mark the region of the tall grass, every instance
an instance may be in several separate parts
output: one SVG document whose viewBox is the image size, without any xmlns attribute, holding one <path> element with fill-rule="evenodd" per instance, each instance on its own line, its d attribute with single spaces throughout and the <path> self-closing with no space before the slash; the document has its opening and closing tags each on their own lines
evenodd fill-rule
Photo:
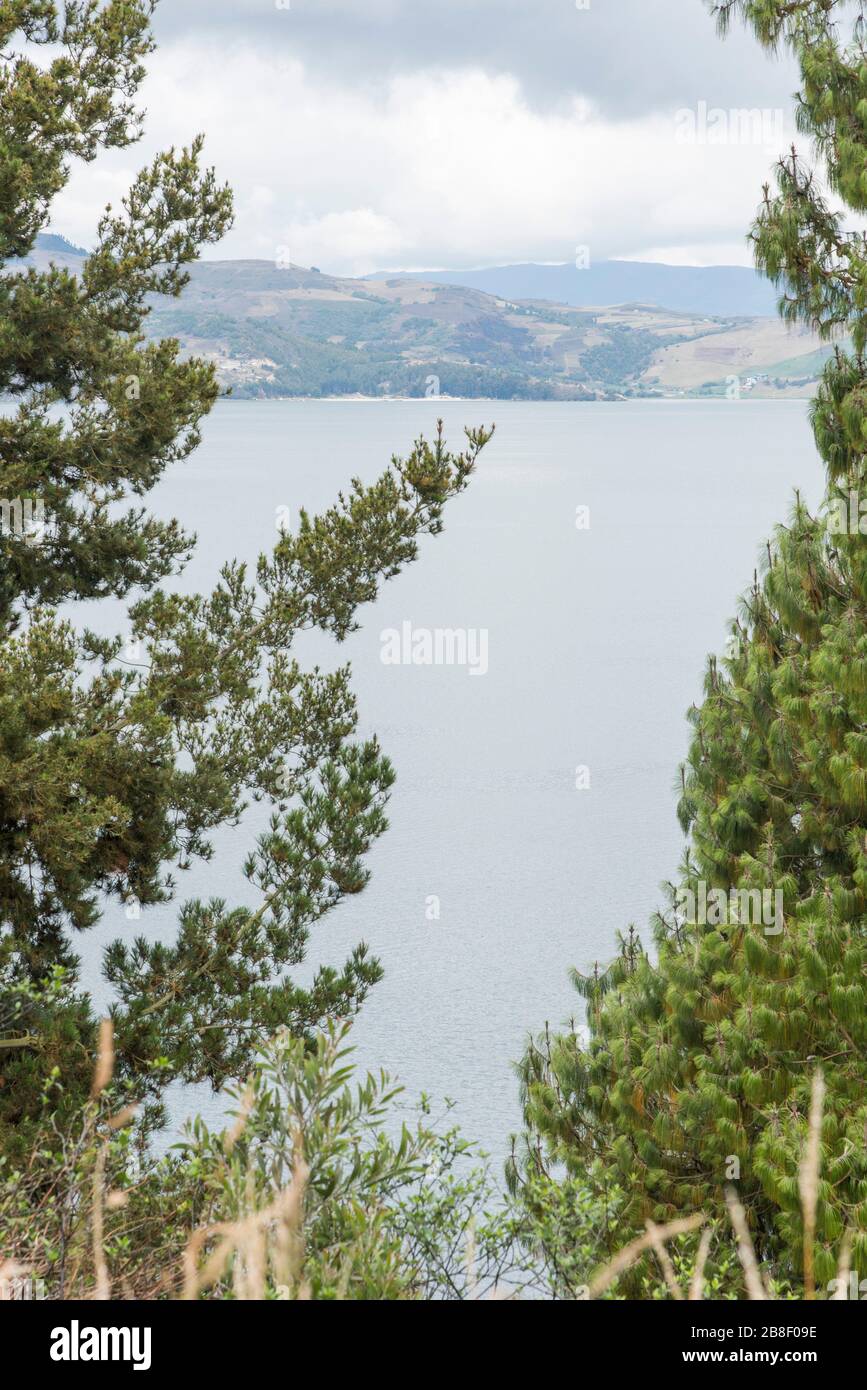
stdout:
<svg viewBox="0 0 867 1390">
<path fill-rule="evenodd" d="M 80 1135 L 68 1147 L 68 1165 L 39 1196 L 39 1202 L 67 1202 L 75 1231 L 87 1231 L 87 1239 L 72 1238 L 63 1274 L 51 1289 L 60 1298 L 122 1299 L 127 1297 L 196 1300 L 204 1297 L 254 1301 L 272 1298 L 306 1301 L 313 1297 L 305 1269 L 309 1248 L 304 1226 L 311 1176 L 305 1152 L 305 1131 L 300 1115 L 286 1116 L 290 1179 L 264 1196 L 243 1149 L 239 1150 L 241 1199 L 234 1219 L 205 1221 L 187 1228 L 182 1247 L 161 1268 L 158 1244 L 139 1262 L 140 1274 L 133 1289 L 123 1279 L 112 1281 L 107 1214 L 126 1205 L 130 1192 L 112 1188 L 107 1176 L 111 1137 L 135 1118 L 134 1106 L 114 1110 L 105 1096 L 115 1072 L 112 1024 L 106 1019 L 101 1028 L 90 1098 Z M 665 1293 L 674 1301 L 701 1301 L 707 1296 L 706 1267 L 720 1226 L 701 1212 L 660 1225 L 648 1220 L 645 1230 L 594 1273 L 583 1294 L 591 1300 L 615 1294 L 618 1279 L 653 1251 Z M 799 1169 L 798 1183 L 803 1225 L 803 1275 L 805 1300 L 816 1299 L 814 1255 L 822 1155 L 821 1131 L 826 1083 L 819 1069 L 813 1079 L 806 1141 Z M 734 1188 L 726 1189 L 727 1213 L 742 1271 L 745 1300 L 764 1301 L 774 1297 L 757 1260 L 746 1214 Z M 500 1283 L 482 1292 L 475 1275 L 476 1247 L 475 1218 L 470 1215 L 463 1230 L 466 1278 L 462 1297 L 472 1300 L 519 1297 Z M 22 1261 L 20 1248 L 5 1258 L 0 1248 L 0 1292 L 11 1281 L 45 1273 L 44 1260 Z M 219 1140 L 226 1163 L 245 1135 L 253 1097 L 248 1086 L 231 1126 Z M 681 1258 L 679 1273 L 669 1247 L 674 1240 L 699 1232 L 695 1263 L 685 1278 Z M 846 1231 L 841 1243 L 835 1299 L 846 1298 L 854 1233 Z M 39 1233 L 39 1203 L 33 1207 L 33 1250 L 49 1244 Z M 352 1270 L 348 1269 L 332 1296 L 346 1297 Z M 138 1226 L 139 1237 L 153 1239 L 153 1227 Z M 127 1241 L 136 1237 L 135 1219 L 122 1237 Z M 56 1225 L 57 1206 L 50 1206 Z"/>
</svg>

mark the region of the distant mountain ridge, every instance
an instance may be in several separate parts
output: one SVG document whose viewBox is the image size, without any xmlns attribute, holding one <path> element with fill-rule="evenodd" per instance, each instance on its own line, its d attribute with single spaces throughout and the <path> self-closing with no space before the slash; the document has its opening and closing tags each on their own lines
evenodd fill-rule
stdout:
<svg viewBox="0 0 867 1390">
<path fill-rule="evenodd" d="M 77 246 L 60 234 L 48 233 L 38 233 L 36 240 L 36 249 L 47 252 L 57 252 L 75 257 L 86 258 L 89 253 L 83 248 Z"/>
<path fill-rule="evenodd" d="M 682 313 L 722 317 L 771 317 L 777 314 L 777 294 L 766 278 L 751 268 L 735 266 L 680 266 L 663 263 L 611 260 L 598 262 L 581 269 L 569 263 L 555 264 L 524 263 L 463 271 L 379 272 L 363 278 L 370 280 L 402 279 L 464 287 L 513 301 L 542 301 L 577 307 L 602 307 L 632 304 L 649 304 Z M 59 234 L 40 233 L 37 239 L 37 250 L 84 258 L 89 253 Z"/>
<path fill-rule="evenodd" d="M 579 268 L 570 263 L 551 265 L 528 263 L 463 271 L 379 272 L 371 279 L 387 279 L 399 274 L 405 278 L 467 287 L 512 300 L 551 301 L 576 307 L 592 307 L 631 304 L 650 304 L 684 313 L 726 317 L 759 317 L 776 315 L 776 292 L 766 279 L 753 269 L 735 266 L 692 267 L 659 263 L 610 260 Z"/>
<path fill-rule="evenodd" d="M 221 383 L 239 397 L 450 397 L 577 401 L 622 399 L 630 396 L 809 395 L 831 348 L 802 329 L 789 329 L 775 316 L 740 315 L 751 273 L 738 268 L 716 268 L 734 276 L 725 314 L 656 307 L 652 294 L 698 295 L 703 305 L 713 284 L 721 293 L 724 283 L 687 268 L 613 262 L 580 273 L 572 267 L 505 267 L 517 277 L 506 281 L 509 290 L 532 291 L 529 299 L 453 283 L 450 271 L 431 278 L 403 274 L 353 279 L 291 264 L 260 260 L 204 261 L 190 265 L 190 281 L 179 300 L 155 295 L 145 327 L 148 338 L 176 337 L 183 352 L 212 360 Z M 44 235 L 26 262 L 40 270 L 53 263 L 78 276 L 88 253 L 61 236 Z M 559 288 L 558 274 L 567 276 L 562 290 L 576 299 L 576 279 L 590 297 L 621 299 L 619 304 L 576 305 L 544 297 Z M 675 272 L 675 281 L 653 281 L 656 272 Z"/>
</svg>

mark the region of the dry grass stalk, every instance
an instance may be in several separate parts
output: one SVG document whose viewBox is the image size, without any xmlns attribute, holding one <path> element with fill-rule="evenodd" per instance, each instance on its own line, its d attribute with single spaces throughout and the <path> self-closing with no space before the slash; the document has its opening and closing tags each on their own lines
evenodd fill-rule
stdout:
<svg viewBox="0 0 867 1390">
<path fill-rule="evenodd" d="M 852 1228 L 847 1228 L 842 1241 L 838 1263 L 835 1289 L 831 1301 L 843 1301 L 847 1299 L 849 1291 L 848 1287 L 851 1273 L 851 1258 L 854 1235 Z"/>
<path fill-rule="evenodd" d="M 27 1277 L 31 1272 L 29 1267 L 12 1260 L 1 1260 L 0 1265 L 0 1301 L 16 1301 L 16 1288 L 19 1281 Z"/>
<path fill-rule="evenodd" d="M 298 1301 L 307 1301 L 310 1297 L 310 1291 L 303 1278 L 304 1252 L 303 1222 L 304 1212 L 304 1200 L 309 1172 L 304 1156 L 302 1133 L 300 1126 L 295 1129 L 293 1144 L 293 1181 L 284 1195 L 281 1220 L 276 1223 L 273 1236 L 273 1264 L 276 1281 L 281 1288 L 288 1291 L 296 1287 Z"/>
<path fill-rule="evenodd" d="M 133 1103 L 124 1107 L 106 1122 L 111 1130 L 115 1131 L 131 1123 L 138 1111 L 138 1106 Z"/>
<path fill-rule="evenodd" d="M 815 1281 L 814 1258 L 816 1222 L 821 1164 L 821 1128 L 825 1091 L 825 1083 L 821 1069 L 817 1069 L 813 1078 L 809 1119 L 808 1140 L 799 1170 L 799 1190 L 802 1204 L 804 1231 L 804 1300 L 815 1300 Z"/>
<path fill-rule="evenodd" d="M 619 1275 L 632 1266 L 648 1249 L 653 1247 L 655 1239 L 665 1241 L 697 1229 L 705 1223 L 705 1216 L 699 1213 L 690 1217 L 677 1219 L 661 1227 L 656 1227 L 654 1237 L 648 1234 L 637 1238 L 624 1247 L 610 1262 L 595 1274 L 589 1285 L 590 1299 L 597 1297 L 609 1287 Z"/>
<path fill-rule="evenodd" d="M 103 1143 L 99 1149 L 94 1167 L 92 1202 L 92 1237 L 94 1266 L 96 1285 L 94 1297 L 99 1301 L 109 1301 L 111 1292 L 109 1275 L 104 1246 L 104 1218 L 103 1197 L 105 1164 L 107 1144 Z"/>
<path fill-rule="evenodd" d="M 745 1274 L 745 1280 L 750 1301 L 767 1301 L 767 1294 L 760 1273 L 744 1210 L 733 1188 L 728 1187 L 725 1194 L 731 1220 L 737 1239 L 738 1254 Z"/>
<path fill-rule="evenodd" d="M 109 1018 L 103 1018 L 100 1023 L 98 1051 L 91 1090 L 91 1099 L 96 1099 L 110 1082 L 113 1075 L 115 1057 L 113 1027 L 113 1021 Z"/>
<path fill-rule="evenodd" d="M 190 1301 L 222 1278 L 234 1256 L 233 1283 L 237 1299 L 247 1301 L 262 1300 L 265 1295 L 269 1251 L 277 1285 L 289 1292 L 296 1288 L 300 1299 L 310 1295 L 301 1277 L 303 1261 L 303 1202 L 310 1170 L 296 1149 L 296 1156 L 291 1184 L 270 1205 L 235 1222 L 216 1223 L 195 1232 L 188 1243 L 183 1260 L 184 1287 L 183 1298 Z M 206 1243 L 216 1238 L 217 1243 L 200 1268 L 199 1258 Z"/>
<path fill-rule="evenodd" d="M 478 1297 L 478 1282 L 476 1264 L 477 1247 L 476 1242 L 476 1227 L 475 1216 L 472 1215 L 467 1226 L 465 1260 L 467 1284 L 467 1292 L 469 1299 L 474 1300 Z"/>
<path fill-rule="evenodd" d="M 665 1244 L 660 1235 L 659 1229 L 653 1221 L 647 1220 L 645 1224 L 652 1246 L 660 1265 L 666 1285 L 673 1299 L 677 1301 L 683 1301 L 683 1294 L 675 1274 L 674 1267 Z"/>
<path fill-rule="evenodd" d="M 236 1298 L 240 1301 L 262 1301 L 265 1295 L 267 1248 L 267 1226 L 255 1216 L 240 1224 L 236 1258 L 233 1264 L 233 1284 Z M 247 1210 L 255 1211 L 256 1198 L 255 1177 L 251 1168 L 247 1175 Z"/>
<path fill-rule="evenodd" d="M 105 1167 L 108 1144 L 104 1141 L 99 1148 L 94 1166 L 92 1185 L 91 1227 L 95 1282 L 95 1300 L 108 1301 L 111 1295 L 110 1279 L 104 1246 L 104 1189 Z M 110 1018 L 103 1018 L 100 1022 L 98 1050 L 91 1087 L 91 1099 L 96 1101 L 112 1079 L 115 1061 L 113 1022 Z"/>
<path fill-rule="evenodd" d="M 712 1228 L 706 1227 L 702 1232 L 688 1297 L 689 1301 L 702 1301 L 704 1296 L 704 1272 L 713 1236 Z"/>
</svg>

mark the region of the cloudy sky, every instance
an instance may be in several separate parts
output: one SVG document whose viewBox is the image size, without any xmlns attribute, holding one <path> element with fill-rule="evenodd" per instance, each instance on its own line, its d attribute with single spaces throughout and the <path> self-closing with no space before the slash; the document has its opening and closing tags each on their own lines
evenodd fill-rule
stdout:
<svg viewBox="0 0 867 1390">
<path fill-rule="evenodd" d="M 137 166 L 158 149 L 205 131 L 208 159 L 236 191 L 236 226 L 213 255 L 290 259 L 348 275 L 384 268 L 465 268 L 519 261 L 567 261 L 583 246 L 593 258 L 624 257 L 699 264 L 750 263 L 744 235 L 775 157 L 792 137 L 791 98 L 797 79 L 788 61 L 772 59 L 740 28 L 722 42 L 703 0 L 423 0 L 161 0 L 154 25 L 159 42 L 141 98 L 149 113 L 144 142 L 79 171 L 55 206 L 54 228 L 89 246 L 100 206 L 119 198 Z"/>
</svg>

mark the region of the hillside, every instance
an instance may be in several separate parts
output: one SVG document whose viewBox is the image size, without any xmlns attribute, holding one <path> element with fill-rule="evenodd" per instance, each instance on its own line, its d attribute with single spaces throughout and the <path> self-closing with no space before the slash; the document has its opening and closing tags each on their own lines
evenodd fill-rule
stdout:
<svg viewBox="0 0 867 1390">
<path fill-rule="evenodd" d="M 396 276 L 387 280 L 343 279 L 295 266 L 280 268 L 266 261 L 201 262 L 180 303 L 156 303 L 150 322 L 153 333 L 176 335 L 188 350 L 211 356 L 236 395 L 443 395 L 530 399 L 609 399 L 632 395 L 722 393 L 731 377 L 741 377 L 741 389 L 758 394 L 809 392 L 823 348 L 812 335 L 789 331 L 776 319 L 723 318 L 660 309 L 653 305 L 583 308 L 543 301 L 508 301 L 474 289 Z"/>
<path fill-rule="evenodd" d="M 199 262 L 180 301 L 155 299 L 147 328 L 152 336 L 177 336 L 185 350 L 214 360 L 221 380 L 237 396 L 475 396 L 522 399 L 605 400 L 637 395 L 721 394 L 735 377 L 740 390 L 762 395 L 809 393 L 827 349 L 809 334 L 787 330 L 777 319 L 667 310 L 648 303 L 582 307 L 541 299 L 511 300 L 470 287 L 404 275 L 348 280 L 298 266 L 251 260 Z M 81 266 L 84 253 L 58 237 L 34 251 L 33 262 Z"/>
</svg>

